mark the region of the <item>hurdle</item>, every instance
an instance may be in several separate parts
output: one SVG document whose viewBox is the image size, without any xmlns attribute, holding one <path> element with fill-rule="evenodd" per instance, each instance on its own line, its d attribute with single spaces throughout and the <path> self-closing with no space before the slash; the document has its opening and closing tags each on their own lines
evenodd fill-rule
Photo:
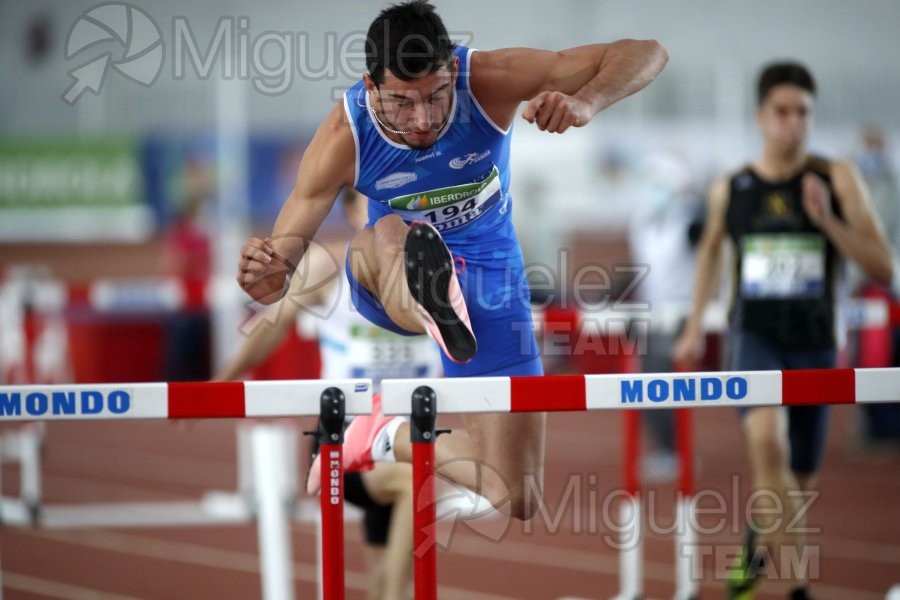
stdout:
<svg viewBox="0 0 900 600">
<path fill-rule="evenodd" d="M 640 468 L 639 470 L 641 430 L 640 412 L 628 409 L 624 412 L 622 473 L 623 488 L 628 498 L 620 504 L 620 522 L 633 522 L 633 528 L 630 534 L 623 534 L 619 568 L 620 590 L 616 600 L 631 600 L 644 597 L 643 586 L 643 536 Z M 676 453 L 678 457 L 679 470 L 676 485 L 677 493 L 674 560 L 675 564 L 675 600 L 695 600 L 698 595 L 698 584 L 691 577 L 694 556 L 691 551 L 697 543 L 697 536 L 693 525 L 694 463 L 692 415 L 687 408 L 674 409 Z"/>
<path fill-rule="evenodd" d="M 322 565 L 322 590 L 325 598 L 340 600 L 344 597 L 343 472 L 341 457 L 343 415 L 370 414 L 372 404 L 372 381 L 365 379 L 332 380 L 189 383 L 149 383 L 0 386 L 0 422 L 158 419 L 261 418 L 318 416 L 323 424 L 318 433 L 328 461 L 322 461 L 322 481 L 327 483 L 328 493 L 321 494 L 320 505 L 322 527 L 321 554 L 329 558 Z M 286 438 L 274 425 L 266 424 L 253 429 L 244 443 L 251 445 L 256 497 L 255 513 L 260 550 L 262 597 L 268 600 L 290 600 L 294 597 L 289 531 L 291 505 L 290 462 L 285 455 Z M 52 526 L 60 511 L 38 505 L 40 490 L 31 482 L 26 502 L 0 504 L 0 523 Z M 165 524 L 172 514 L 155 515 L 155 524 Z M 20 457 L 38 455 L 32 447 L 29 451 L 18 450 Z M 159 510 L 159 505 L 143 507 L 148 514 Z M 34 446 L 36 436 L 25 437 Z"/>
<path fill-rule="evenodd" d="M 532 377 L 484 377 L 478 378 L 386 380 L 382 383 L 382 407 L 385 415 L 411 415 L 411 441 L 413 445 L 413 480 L 416 485 L 426 482 L 422 489 L 416 488 L 414 525 L 417 544 L 425 538 L 423 528 L 435 526 L 436 516 L 433 492 L 427 482 L 434 480 L 435 418 L 441 414 L 457 414 L 590 411 L 599 410 L 640 410 L 670 408 L 691 409 L 707 407 L 778 406 L 857 404 L 900 401 L 900 368 L 854 369 L 604 375 L 571 375 Z M 437 554 L 433 545 L 424 551 L 416 551 L 414 573 L 416 600 L 437 599 Z M 640 570 L 638 564 L 623 586 L 634 584 L 632 588 L 626 587 L 619 596 L 622 600 L 640 599 Z M 677 594 L 692 593 L 692 588 L 679 586 Z M 691 543 L 689 537 L 676 543 Z"/>
</svg>

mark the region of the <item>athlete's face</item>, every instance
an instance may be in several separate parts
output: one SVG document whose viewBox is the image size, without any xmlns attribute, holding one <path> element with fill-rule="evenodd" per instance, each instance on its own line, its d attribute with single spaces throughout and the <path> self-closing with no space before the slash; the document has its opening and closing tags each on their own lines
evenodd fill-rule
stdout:
<svg viewBox="0 0 900 600">
<path fill-rule="evenodd" d="M 773 87 L 757 110 L 756 118 L 765 143 L 777 150 L 785 152 L 797 151 L 805 145 L 812 122 L 813 110 L 813 97 L 809 92 L 795 85 L 785 84 Z"/>
<path fill-rule="evenodd" d="M 402 80 L 389 71 L 385 74 L 385 82 L 377 86 L 368 74 L 364 76 L 371 103 L 377 114 L 378 119 L 388 128 L 395 131 L 387 133 L 400 138 L 404 144 L 416 149 L 427 149 L 436 142 L 442 128 L 449 118 L 454 94 L 454 87 L 458 73 L 458 59 L 454 57 L 451 63 L 434 72 L 409 81 Z"/>
</svg>

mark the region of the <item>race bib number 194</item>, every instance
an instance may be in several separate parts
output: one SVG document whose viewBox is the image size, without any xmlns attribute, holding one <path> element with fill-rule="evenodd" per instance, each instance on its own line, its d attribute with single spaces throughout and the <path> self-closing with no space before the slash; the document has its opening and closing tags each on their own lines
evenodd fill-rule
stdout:
<svg viewBox="0 0 900 600">
<path fill-rule="evenodd" d="M 821 234 L 767 234 L 765 235 L 747 235 L 742 240 L 741 292 L 745 298 L 785 299 L 803 297 L 816 297 L 824 294 L 825 286 L 825 240 Z"/>
<path fill-rule="evenodd" d="M 406 221 L 426 221 L 434 225 L 437 230 L 441 232 L 458 228 L 479 217 L 500 200 L 502 194 L 498 168 L 496 166 L 482 179 L 475 182 L 442 188 L 396 198 L 389 201 L 390 207 Z"/>
</svg>

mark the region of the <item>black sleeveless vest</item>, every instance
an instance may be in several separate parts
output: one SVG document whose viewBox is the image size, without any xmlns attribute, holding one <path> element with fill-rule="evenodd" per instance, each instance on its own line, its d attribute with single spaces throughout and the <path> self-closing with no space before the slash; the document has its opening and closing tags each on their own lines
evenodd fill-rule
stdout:
<svg viewBox="0 0 900 600">
<path fill-rule="evenodd" d="M 734 243 L 735 253 L 732 269 L 732 302 L 730 318 L 733 329 L 757 332 L 775 344 L 788 349 L 821 349 L 836 345 L 836 290 L 840 257 L 835 247 L 807 216 L 802 206 L 802 180 L 805 173 L 812 171 L 824 180 L 830 192 L 832 210 L 838 218 L 842 217 L 830 178 L 829 161 L 811 156 L 802 170 L 785 182 L 764 181 L 749 165 L 731 178 L 726 218 L 727 232 Z"/>
</svg>

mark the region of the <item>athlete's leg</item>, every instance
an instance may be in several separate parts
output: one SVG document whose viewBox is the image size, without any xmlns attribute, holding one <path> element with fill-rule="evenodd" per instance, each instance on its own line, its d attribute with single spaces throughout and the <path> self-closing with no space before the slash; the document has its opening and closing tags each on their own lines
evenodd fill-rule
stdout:
<svg viewBox="0 0 900 600">
<path fill-rule="evenodd" d="M 374 296 L 394 323 L 404 330 L 415 333 L 425 333 L 422 318 L 415 309 L 415 304 L 409 291 L 404 268 L 404 247 L 409 227 L 398 215 L 388 215 L 378 219 L 372 227 L 367 227 L 356 235 L 352 241 L 348 253 L 348 261 L 351 273 L 358 283 L 368 292 Z"/>
<path fill-rule="evenodd" d="M 791 458 L 790 467 L 796 479 L 801 490 L 808 491 L 813 490 L 817 482 L 817 474 L 824 453 L 830 412 L 830 406 L 797 406 L 788 408 L 789 420 L 789 436 L 791 451 Z"/>
<path fill-rule="evenodd" d="M 529 519 L 539 510 L 542 500 L 546 418 L 545 413 L 520 413 L 516 414 L 484 414 L 463 416 L 465 430 L 439 436 L 435 445 L 436 466 L 441 475 L 480 494 L 491 502 L 497 509 L 518 519 Z M 541 374 L 540 358 L 534 358 L 522 364 L 503 368 L 487 375 L 521 376 Z M 408 424 L 403 424 L 395 436 L 395 454 L 398 460 L 411 461 Z M 482 336 L 484 349 L 490 349 L 497 336 Z"/>
<path fill-rule="evenodd" d="M 363 525 L 368 578 L 367 600 L 390 600 L 407 597 L 406 591 L 411 580 L 412 544 L 412 534 L 392 537 L 396 522 L 395 516 L 405 521 L 407 527 L 411 527 L 412 514 L 395 514 L 398 503 L 403 504 L 412 493 L 410 465 L 380 463 L 371 471 L 345 473 L 345 493 L 347 501 L 363 509 Z"/>
<path fill-rule="evenodd" d="M 546 415 L 542 413 L 486 414 L 464 416 L 465 434 L 454 432 L 436 439 L 436 464 L 443 475 L 481 494 L 500 510 L 518 519 L 530 519 L 542 507 Z M 445 360 L 444 366 L 448 376 L 534 376 L 544 374 L 534 336 L 528 288 L 520 255 L 511 251 L 506 260 L 487 263 L 470 260 L 460 277 L 470 311 L 472 327 L 479 339 L 479 349 L 470 365 L 459 365 Z M 396 439 L 408 439 L 408 435 L 400 434 Z"/>
<path fill-rule="evenodd" d="M 758 492 L 754 506 L 755 521 L 750 525 L 756 529 L 756 547 L 766 549 L 772 565 L 778 570 L 778 577 L 796 587 L 805 584 L 805 575 L 801 573 L 782 572 L 780 567 L 796 563 L 796 559 L 801 558 L 802 540 L 797 537 L 796 529 L 788 529 L 794 522 L 801 503 L 797 493 L 799 485 L 790 467 L 790 446 L 788 438 L 788 415 L 784 407 L 759 407 L 751 410 L 745 415 L 743 423 L 752 473 L 754 490 Z M 756 556 L 754 562 L 760 559 Z"/>
<path fill-rule="evenodd" d="M 384 569 L 384 577 L 383 596 L 384 600 L 389 600 L 395 598 L 408 598 L 413 566 L 413 497 L 411 475 L 404 494 L 397 497 L 393 504 L 393 513 L 383 565 Z"/>
<path fill-rule="evenodd" d="M 815 489 L 818 481 L 816 474 L 801 474 L 795 472 L 794 476 L 797 482 L 798 489 L 804 492 L 807 492 Z"/>
<path fill-rule="evenodd" d="M 730 599 L 750 598 L 757 583 L 759 573 L 768 565 L 780 566 L 781 551 L 791 552 L 785 529 L 794 513 L 790 491 L 797 489 L 797 483 L 790 469 L 790 446 L 788 436 L 788 414 L 782 407 L 757 407 L 741 411 L 745 440 L 752 473 L 752 485 L 755 495 L 755 508 L 760 510 L 749 523 L 744 551 L 730 574 L 728 587 Z M 733 334 L 730 365 L 733 371 L 778 370 L 786 367 L 780 352 L 761 336 L 752 332 L 743 331 Z"/>
<path fill-rule="evenodd" d="M 795 498 L 798 512 L 792 520 L 791 530 L 787 532 L 797 548 L 798 556 L 781 564 L 797 565 L 798 572 L 793 574 L 799 587 L 806 587 L 810 575 L 804 568 L 808 566 L 806 540 L 807 513 L 810 506 L 809 495 L 813 490 L 816 480 L 816 475 L 824 453 L 830 409 L 828 406 L 798 406 L 788 408 L 789 426 L 788 434 L 791 451 L 790 467 L 797 483 L 798 493 Z M 828 367 L 828 360 L 822 364 L 811 364 L 820 368 Z"/>
<path fill-rule="evenodd" d="M 796 514 L 792 513 L 791 528 L 786 534 L 792 542 L 798 554 L 780 565 L 797 565 L 799 572 L 791 574 L 798 587 L 806 587 L 810 574 L 803 569 L 809 564 L 806 554 L 806 513 L 810 506 L 808 495 L 815 483 L 815 476 L 819 469 L 824 455 L 830 412 L 830 406 L 796 406 L 787 408 L 788 420 L 788 436 L 790 451 L 789 467 L 797 486 L 793 506 Z M 837 353 L 834 348 L 820 350 L 791 352 L 785 355 L 786 366 L 790 369 L 829 369 L 837 367 Z"/>
<path fill-rule="evenodd" d="M 366 600 L 384 600 L 388 597 L 383 594 L 385 578 L 385 564 L 386 546 L 372 545 L 366 541 L 364 551 L 367 573 L 367 581 Z"/>
<path fill-rule="evenodd" d="M 445 354 L 460 363 L 468 363 L 476 351 L 477 346 L 450 252 L 437 230 L 424 222 L 408 226 L 397 214 L 379 218 L 372 227 L 364 230 L 351 242 L 347 262 L 348 278 L 354 294 L 354 303 L 367 309 L 363 314 L 381 326 L 402 333 L 427 333 L 438 342 Z"/>
<path fill-rule="evenodd" d="M 435 448 L 437 470 L 443 476 L 487 498 L 498 509 L 518 519 L 529 519 L 539 510 L 542 500 L 546 415 L 542 413 L 467 415 L 462 418 L 466 428 L 438 437 Z M 397 422 L 380 416 L 356 418 L 345 436 L 345 456 L 349 454 L 348 443 L 353 437 L 353 445 L 368 444 L 370 448 L 380 448 L 389 434 L 394 461 L 411 462 L 412 454 L 408 422 L 397 423 L 397 428 L 390 433 L 388 423 Z M 540 375 L 540 359 L 533 359 L 521 365 L 503 369 L 505 375 Z M 318 492 L 318 479 L 315 486 L 307 488 L 310 493 Z"/>
<path fill-rule="evenodd" d="M 518 519 L 531 519 L 541 506 L 543 491 L 543 469 L 545 442 L 546 416 L 543 412 L 517 414 L 485 414 L 464 416 L 465 431 L 454 431 L 438 438 L 435 447 L 435 459 L 438 473 L 486 498 L 497 509 Z M 408 425 L 404 425 L 397 431 L 397 459 L 404 461 L 411 461 L 411 447 L 408 441 L 409 437 Z"/>
<path fill-rule="evenodd" d="M 393 506 L 387 533 L 387 542 L 381 557 L 380 571 L 381 575 L 378 598 L 385 600 L 397 598 L 407 598 L 412 575 L 413 547 L 413 503 L 412 470 L 409 464 L 401 464 L 379 463 L 375 468 L 362 474 L 363 483 L 371 496 L 376 502 Z"/>
<path fill-rule="evenodd" d="M 546 417 L 542 414 L 518 414 L 514 415 L 477 415 L 464 417 L 465 430 L 438 437 L 435 449 L 438 468 L 442 475 L 484 496 L 498 508 L 518 518 L 529 518 L 537 511 L 542 500 L 544 441 Z M 473 361 L 464 365 L 448 360 L 443 361 L 446 375 L 456 377 L 479 376 L 522 376 L 543 374 L 534 337 L 523 267 L 519 258 L 511 264 L 469 265 L 460 277 L 466 281 L 472 326 L 481 341 Z M 345 457 L 349 456 L 348 445 L 354 445 L 363 460 L 384 460 L 371 454 L 372 450 L 381 448 L 385 437 L 392 436 L 391 451 L 394 459 L 407 462 L 412 459 L 408 424 L 399 424 L 391 430 L 386 423 L 397 423 L 378 416 L 357 418 L 348 430 L 345 440 Z M 311 475 L 307 488 L 312 494 L 318 490 L 318 481 Z"/>
</svg>

